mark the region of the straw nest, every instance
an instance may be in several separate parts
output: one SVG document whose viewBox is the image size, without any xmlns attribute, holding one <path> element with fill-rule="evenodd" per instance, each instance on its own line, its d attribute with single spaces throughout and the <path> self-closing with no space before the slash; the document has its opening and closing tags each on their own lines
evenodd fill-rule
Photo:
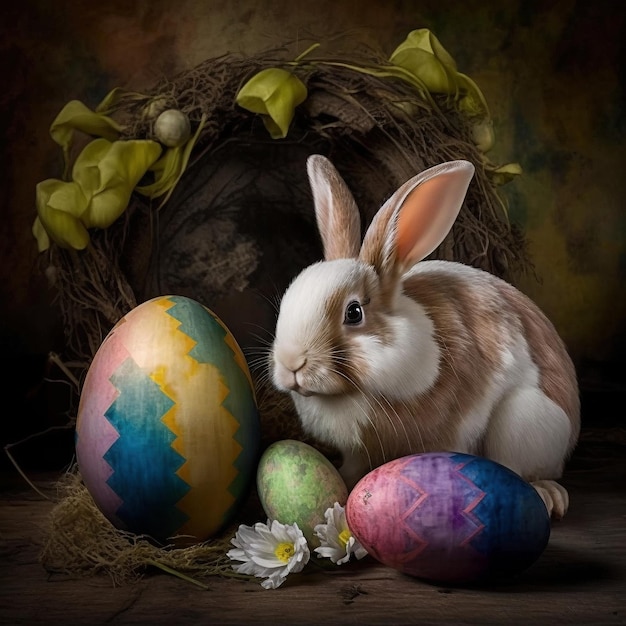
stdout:
<svg viewBox="0 0 626 626">
<path fill-rule="evenodd" d="M 174 78 L 162 80 L 150 93 L 122 95 L 111 114 L 123 124 L 126 138 L 153 138 L 155 116 L 166 108 L 175 108 L 187 114 L 193 128 L 205 119 L 186 172 L 164 207 L 134 195 L 126 213 L 109 228 L 92 232 L 89 248 L 80 252 L 52 246 L 42 259 L 55 282 L 66 333 L 66 363 L 76 372 L 78 398 L 81 380 L 106 333 L 121 317 L 146 298 L 174 290 L 197 299 L 220 315 L 231 329 L 247 328 L 249 320 L 261 328 L 265 343 L 271 335 L 274 310 L 258 319 L 242 320 L 243 314 L 253 318 L 263 305 L 242 307 L 242 303 L 276 301 L 280 291 L 302 267 L 321 257 L 304 170 L 305 156 L 316 151 L 330 156 L 352 190 L 367 223 L 384 200 L 403 182 L 425 168 L 447 160 L 465 158 L 476 166 L 476 174 L 457 222 L 448 237 L 430 257 L 462 261 L 509 279 L 530 268 L 523 236 L 507 219 L 505 203 L 492 176 L 494 167 L 472 141 L 472 121 L 447 97 L 422 93 L 405 81 L 354 70 L 388 64 L 379 52 L 365 49 L 324 57 L 317 51 L 295 66 L 287 48 L 245 57 L 232 54 L 210 59 Z M 192 576 L 235 575 L 224 561 L 229 532 L 193 548 L 171 550 L 115 530 L 96 509 L 75 471 L 64 480 L 42 560 L 53 571 L 88 573 L 107 571 L 116 583 L 131 579 L 150 565 Z M 309 90 L 305 102 L 298 106 L 286 139 L 271 140 L 258 117 L 236 105 L 236 94 L 251 76 L 268 67 L 284 68 L 297 74 Z M 303 438 L 289 402 L 265 386 L 263 372 L 252 367 L 258 399 L 264 443 L 283 438 Z M 234 335 L 252 354 L 258 347 L 244 329 Z"/>
</svg>

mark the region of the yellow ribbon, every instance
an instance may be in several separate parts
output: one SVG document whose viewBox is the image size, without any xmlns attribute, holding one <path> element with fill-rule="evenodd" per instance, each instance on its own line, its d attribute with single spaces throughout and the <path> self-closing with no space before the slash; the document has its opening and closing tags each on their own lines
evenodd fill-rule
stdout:
<svg viewBox="0 0 626 626">
<path fill-rule="evenodd" d="M 451 95 L 456 100 L 459 108 L 471 116 L 490 118 L 489 109 L 483 94 L 474 81 L 464 74 L 460 73 L 454 60 L 431 31 L 425 28 L 411 31 L 405 40 L 394 50 L 389 59 L 392 64 L 407 70 L 421 81 L 431 93 Z"/>
<path fill-rule="evenodd" d="M 49 131 L 53 140 L 60 145 L 63 151 L 65 167 L 64 178 L 69 176 L 70 150 L 73 144 L 75 130 L 91 136 L 102 137 L 112 141 L 118 138 L 122 128 L 115 120 L 103 114 L 95 113 L 78 100 L 72 100 L 65 105 L 52 123 Z"/>
<path fill-rule="evenodd" d="M 51 179 L 40 182 L 36 188 L 37 216 L 31 228 L 40 252 L 49 248 L 51 240 L 63 248 L 85 249 L 89 242 L 88 228 L 107 228 L 125 211 L 134 190 L 152 199 L 165 196 L 160 206 L 167 201 L 187 167 L 192 150 L 206 122 L 204 114 L 195 133 L 184 145 L 164 150 L 160 143 L 150 140 L 119 140 L 123 127 L 105 113 L 110 111 L 122 96 L 140 100 L 146 97 L 116 88 L 107 94 L 94 112 L 77 100 L 71 101 L 64 106 L 50 126 L 51 138 L 62 147 L 65 166 L 63 180 Z M 76 159 L 70 175 L 70 154 L 77 131 L 95 137 L 83 149 Z M 149 171 L 153 174 L 154 182 L 138 187 L 137 185 Z"/>
<path fill-rule="evenodd" d="M 474 143 L 481 152 L 486 153 L 493 147 L 495 140 L 493 124 L 487 103 L 482 92 L 476 83 L 468 76 L 459 72 L 455 61 L 432 32 L 425 28 L 412 31 L 390 56 L 390 62 L 399 68 L 403 68 L 424 85 L 430 93 L 449 95 L 455 99 L 460 110 L 473 120 L 472 134 Z M 503 185 L 522 173 L 520 165 L 516 163 L 511 163 L 495 168 L 485 160 L 485 169 L 494 184 Z"/>
<path fill-rule="evenodd" d="M 261 115 L 264 124 L 273 139 L 285 138 L 295 113 L 295 108 L 307 98 L 307 89 L 300 79 L 290 72 L 280 68 L 269 68 L 261 71 L 245 83 L 236 96 L 236 101 L 238 105 L 250 111 Z"/>
<path fill-rule="evenodd" d="M 39 252 L 48 249 L 51 239 L 61 247 L 83 250 L 89 242 L 88 228 L 107 228 L 126 210 L 133 190 L 148 169 L 160 157 L 162 149 L 159 143 L 149 140 L 110 141 L 100 137 L 86 145 L 75 161 L 70 182 L 53 179 L 44 180 L 36 186 L 37 217 L 33 226 L 33 234 L 37 240 Z"/>
<path fill-rule="evenodd" d="M 65 165 L 63 180 L 47 179 L 36 186 L 37 215 L 32 230 L 40 251 L 46 250 L 52 240 L 60 246 L 81 250 L 89 244 L 89 228 L 107 228 L 125 211 L 134 190 L 152 199 L 163 197 L 159 209 L 168 200 L 188 165 L 192 151 L 206 123 L 206 115 L 202 118 L 194 134 L 184 145 L 165 149 L 158 142 L 150 140 L 119 140 L 124 127 L 106 114 L 114 111 L 121 98 L 145 101 L 146 96 L 117 88 L 110 91 L 93 112 L 77 99 L 68 102 L 54 120 L 50 128 L 51 138 L 62 147 Z M 310 62 L 343 67 L 375 76 L 398 78 L 408 82 L 428 100 L 432 94 L 446 94 L 454 98 L 459 109 L 475 120 L 473 131 L 474 144 L 483 152 L 487 152 L 494 144 L 493 127 L 485 97 L 473 80 L 458 71 L 454 60 L 429 29 L 418 29 L 411 32 L 389 57 L 390 65 L 362 67 L 335 61 Z M 267 130 L 274 139 L 286 138 L 297 107 L 306 100 L 308 93 L 305 84 L 292 72 L 275 67 L 262 70 L 250 78 L 236 95 L 236 103 L 244 109 L 260 115 Z M 522 172 L 520 166 L 514 163 L 495 168 L 486 164 L 495 184 L 503 184 Z M 70 155 L 76 131 L 95 137 L 76 158 L 69 181 Z M 290 64 L 296 66 L 320 44 L 314 44 Z M 152 176 L 152 182 L 137 186 L 147 174 Z"/>
<path fill-rule="evenodd" d="M 36 184 L 36 195 L 37 215 L 32 228 L 32 232 L 37 241 L 38 249 L 41 252 L 49 248 L 51 239 L 63 248 L 83 249 L 88 245 L 89 235 L 85 226 L 80 220 L 80 216 L 87 206 L 88 201 L 78 184 L 71 182 L 67 183 L 59 180 L 48 179 Z"/>
</svg>

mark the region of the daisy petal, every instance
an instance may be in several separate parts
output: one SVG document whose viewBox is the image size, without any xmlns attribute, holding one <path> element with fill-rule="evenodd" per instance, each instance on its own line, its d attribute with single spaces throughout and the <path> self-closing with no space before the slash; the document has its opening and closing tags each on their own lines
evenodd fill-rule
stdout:
<svg viewBox="0 0 626 626">
<path fill-rule="evenodd" d="M 242 562 L 231 566 L 238 572 L 266 579 L 261 583 L 264 588 L 276 588 L 282 584 L 289 573 L 301 571 L 310 558 L 310 553 L 306 539 L 296 524 L 290 525 L 284 525 L 277 521 L 268 520 L 267 524 L 259 522 L 252 526 L 241 525 L 230 543 L 236 547 L 226 553 L 233 560 Z"/>
</svg>

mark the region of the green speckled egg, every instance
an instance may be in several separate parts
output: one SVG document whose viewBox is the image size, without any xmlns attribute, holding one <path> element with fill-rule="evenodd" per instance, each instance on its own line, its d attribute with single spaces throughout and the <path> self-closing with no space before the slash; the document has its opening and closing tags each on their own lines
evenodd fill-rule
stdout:
<svg viewBox="0 0 626 626">
<path fill-rule="evenodd" d="M 336 502 L 345 505 L 348 495 L 348 490 L 339 472 L 327 458 L 315 448 L 300 441 L 287 439 L 275 442 L 266 449 L 260 460 L 257 471 L 257 488 L 260 501 L 268 518 L 277 520 L 284 524 L 297 523 L 312 549 L 320 545 L 313 529 L 316 524 L 325 523 L 324 512 Z"/>
</svg>

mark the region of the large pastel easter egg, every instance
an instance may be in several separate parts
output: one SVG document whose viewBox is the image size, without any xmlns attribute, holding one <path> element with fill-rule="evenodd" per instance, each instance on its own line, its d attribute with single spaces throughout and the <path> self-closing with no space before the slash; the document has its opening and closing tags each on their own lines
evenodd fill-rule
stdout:
<svg viewBox="0 0 626 626">
<path fill-rule="evenodd" d="M 319 541 L 314 532 L 314 527 L 318 524 L 325 523 L 325 511 L 337 502 L 344 506 L 348 496 L 348 490 L 342 477 L 332 463 L 319 451 L 310 445 L 300 441 L 287 439 L 272 443 L 262 454 L 257 470 L 257 489 L 260 500 L 267 517 L 285 524 L 297 524 L 312 548 L 319 546 Z"/>
<path fill-rule="evenodd" d="M 550 519 L 543 501 L 534 488 L 513 471 L 486 458 L 465 454 L 442 452 L 409 455 L 384 464 L 364 476 L 350 493 L 346 506 L 346 519 L 351 531 L 371 556 L 383 563 L 400 571 L 432 582 L 455 584 L 482 581 L 521 572 L 537 560 L 544 551 L 550 537 Z"/>
<path fill-rule="evenodd" d="M 100 510 L 117 528 L 151 536 L 160 542 L 178 535 L 177 543 L 192 543 L 205 540 L 220 530 L 233 518 L 253 483 L 260 447 L 260 425 L 253 387 L 245 357 L 231 333 L 215 314 L 195 300 L 179 296 L 162 296 L 142 303 L 125 315 L 108 334 L 95 354 L 82 387 L 76 426 L 76 451 L 79 470 L 84 483 Z"/>
</svg>

